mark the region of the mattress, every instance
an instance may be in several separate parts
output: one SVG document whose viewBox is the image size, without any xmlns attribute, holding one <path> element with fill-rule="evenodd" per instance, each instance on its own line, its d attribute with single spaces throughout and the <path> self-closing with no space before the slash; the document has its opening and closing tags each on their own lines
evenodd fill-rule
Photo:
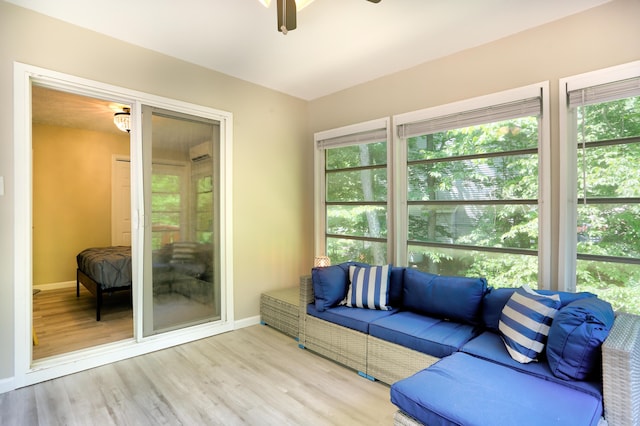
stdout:
<svg viewBox="0 0 640 426">
<path fill-rule="evenodd" d="M 78 269 L 80 270 L 101 286 L 102 290 L 121 287 L 132 286 L 131 246 L 114 246 L 112 247 L 97 247 L 85 249 L 77 255 L 77 259 Z"/>
</svg>

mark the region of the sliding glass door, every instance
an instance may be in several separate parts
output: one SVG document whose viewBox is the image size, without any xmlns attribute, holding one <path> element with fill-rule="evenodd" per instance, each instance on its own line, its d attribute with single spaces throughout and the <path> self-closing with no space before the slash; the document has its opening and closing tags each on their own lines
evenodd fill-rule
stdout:
<svg viewBox="0 0 640 426">
<path fill-rule="evenodd" d="M 214 120 L 151 107 L 142 106 L 142 143 L 144 203 L 144 214 L 143 334 L 146 336 L 221 319 L 220 263 L 220 173 L 219 169 L 220 147 L 220 123 Z"/>
</svg>

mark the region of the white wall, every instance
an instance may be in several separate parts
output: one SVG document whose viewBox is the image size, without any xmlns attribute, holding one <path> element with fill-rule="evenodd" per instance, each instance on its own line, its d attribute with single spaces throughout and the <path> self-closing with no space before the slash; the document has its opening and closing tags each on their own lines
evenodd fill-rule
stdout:
<svg viewBox="0 0 640 426">
<path fill-rule="evenodd" d="M 12 377 L 14 370 L 14 313 L 13 309 L 14 287 L 13 227 L 14 223 L 13 104 L 13 65 L 16 61 L 126 88 L 228 111 L 234 114 L 233 174 L 234 276 L 235 320 L 259 316 L 259 294 L 265 290 L 296 285 L 301 274 L 308 273 L 312 260 L 312 154 L 312 140 L 307 130 L 307 102 L 292 97 L 73 26 L 0 1 L 0 174 L 5 180 L 5 195 L 0 196 L 0 379 Z"/>
</svg>

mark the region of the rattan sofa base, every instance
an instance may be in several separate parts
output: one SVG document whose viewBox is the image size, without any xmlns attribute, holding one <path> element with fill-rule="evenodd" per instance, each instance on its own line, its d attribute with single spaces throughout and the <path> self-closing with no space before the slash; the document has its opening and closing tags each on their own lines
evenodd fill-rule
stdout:
<svg viewBox="0 0 640 426">
<path fill-rule="evenodd" d="M 619 314 L 616 318 L 614 325 L 608 337 L 602 345 L 603 379 L 604 413 L 609 426 L 626 425 L 640 425 L 640 316 L 625 314 Z"/>
<path fill-rule="evenodd" d="M 299 346 L 308 349 L 334 361 L 356 370 L 361 375 L 372 380 L 377 380 L 390 384 L 417 372 L 436 362 L 439 359 L 401 346 L 306 314 L 306 305 L 314 301 L 311 276 L 302 276 L 300 282 Z"/>
<path fill-rule="evenodd" d="M 366 375 L 367 367 L 367 335 L 363 333 L 344 327 L 311 316 L 307 316 L 305 325 L 306 337 L 303 344 L 305 348 L 315 352 L 357 371 L 362 375 Z"/>
<path fill-rule="evenodd" d="M 407 414 L 400 410 L 398 410 L 394 415 L 394 426 L 423 426 L 423 424 Z"/>
<path fill-rule="evenodd" d="M 368 336 L 367 345 L 367 375 L 390 385 L 397 381 L 410 376 L 428 367 L 440 359 L 387 341 L 372 336 Z"/>
<path fill-rule="evenodd" d="M 299 320 L 299 309 L 298 304 L 299 300 L 298 287 L 286 289 L 269 292 L 262 294 L 260 303 L 261 323 L 268 325 L 298 340 Z"/>
</svg>

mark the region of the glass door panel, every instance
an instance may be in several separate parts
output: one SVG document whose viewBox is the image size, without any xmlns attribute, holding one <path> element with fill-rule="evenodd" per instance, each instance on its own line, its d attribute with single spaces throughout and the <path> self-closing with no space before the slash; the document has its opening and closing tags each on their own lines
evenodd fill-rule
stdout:
<svg viewBox="0 0 640 426">
<path fill-rule="evenodd" d="M 219 168 L 215 160 L 219 158 L 220 136 L 220 123 L 214 120 L 143 106 L 143 164 L 145 211 L 143 317 L 143 329 L 146 336 L 212 321 L 220 320 L 221 305 L 220 294 L 219 218 Z"/>
</svg>

